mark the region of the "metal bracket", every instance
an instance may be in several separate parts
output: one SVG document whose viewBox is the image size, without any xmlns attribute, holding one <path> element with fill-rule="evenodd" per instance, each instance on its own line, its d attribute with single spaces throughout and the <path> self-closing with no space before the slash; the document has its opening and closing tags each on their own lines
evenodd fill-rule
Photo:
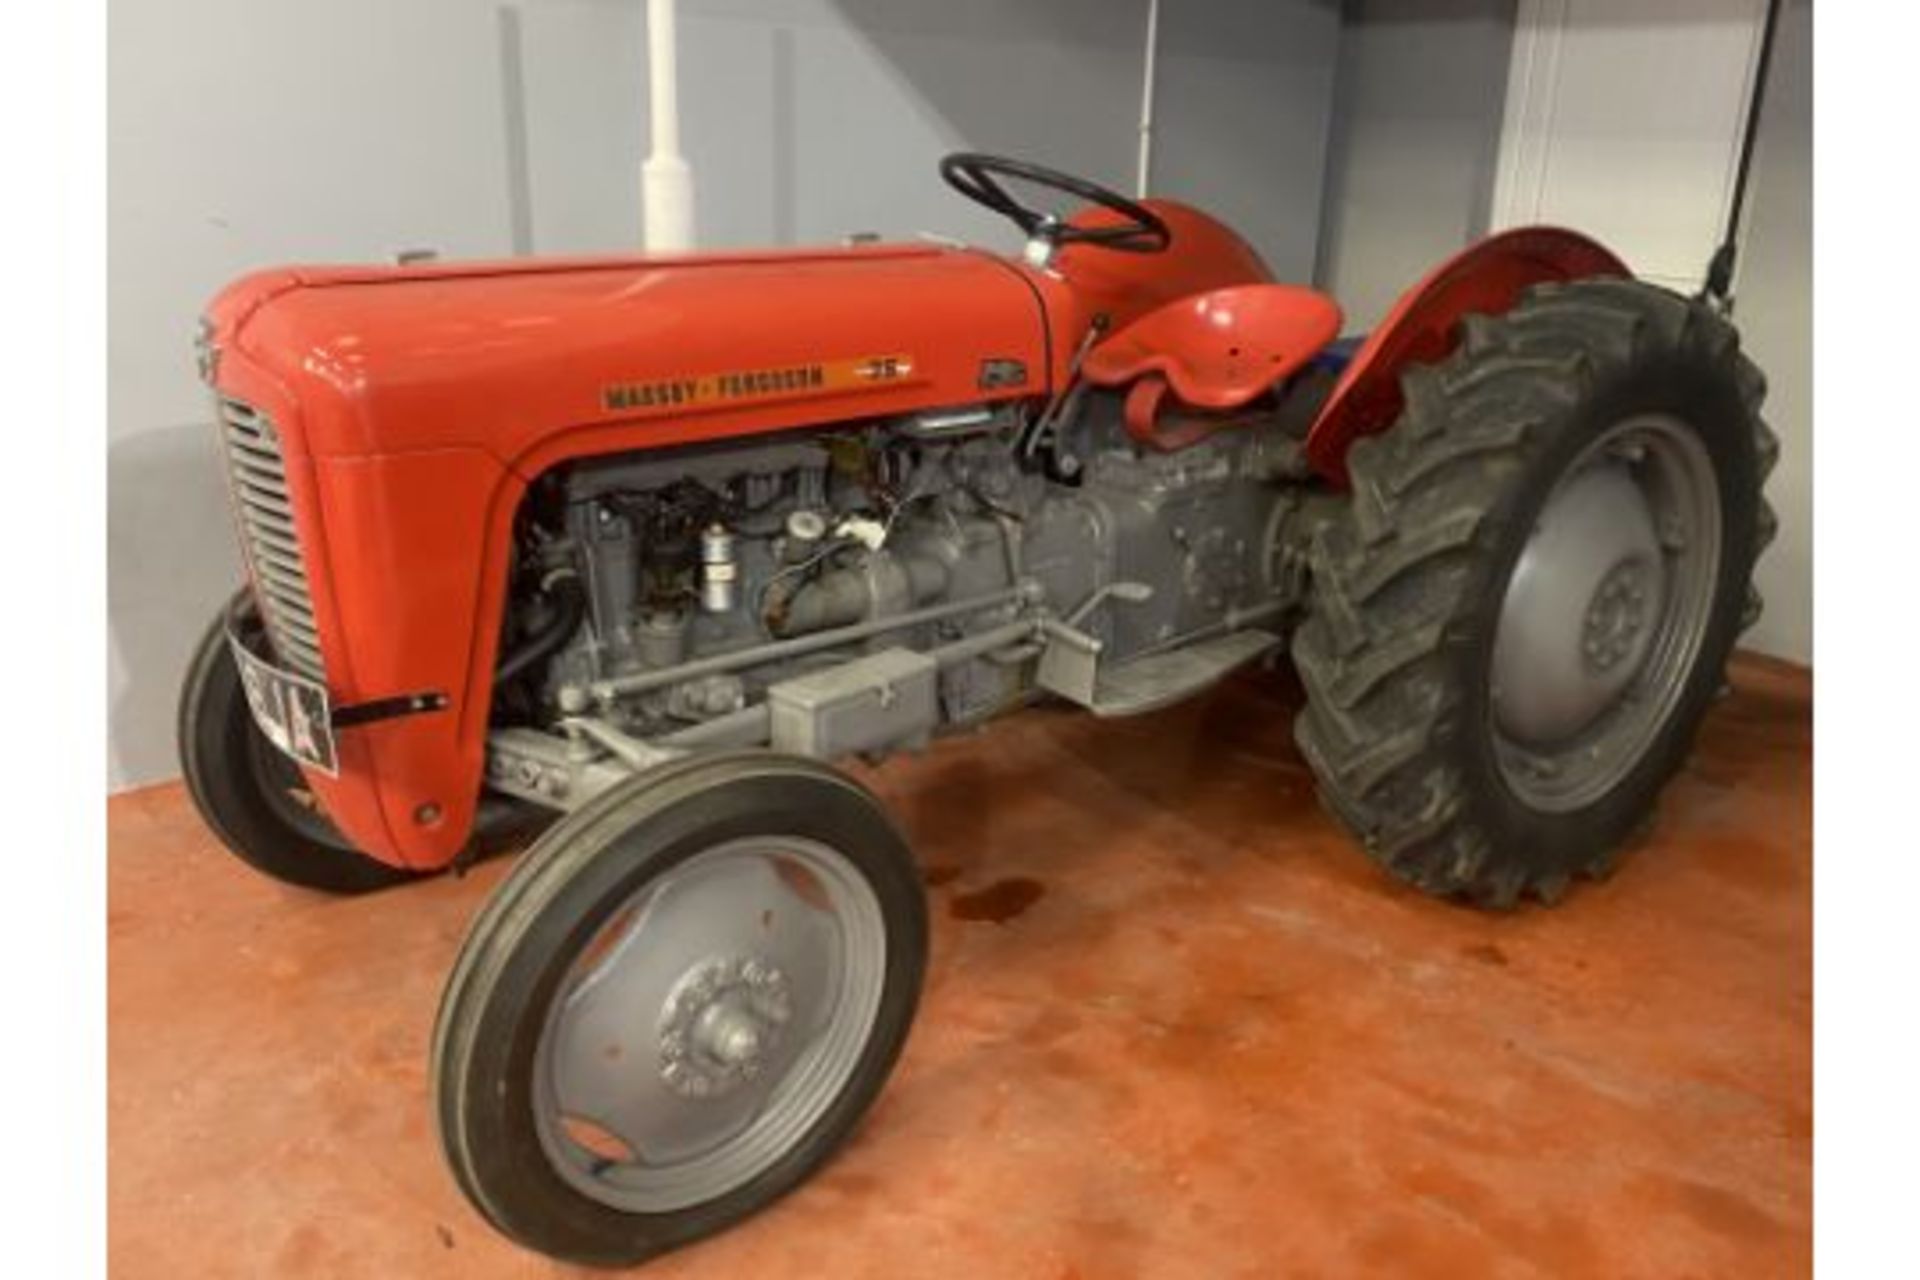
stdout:
<svg viewBox="0 0 1920 1280">
<path fill-rule="evenodd" d="M 635 775 L 636 769 L 622 762 L 601 757 L 588 745 L 530 728 L 511 728 L 491 731 L 487 740 L 486 781 L 488 788 L 547 808 L 565 811 L 574 809 L 596 794 Z"/>
<path fill-rule="evenodd" d="M 330 719 L 333 728 L 348 728 L 401 717 L 445 710 L 451 702 L 445 693 L 434 691 L 381 698 L 333 708 Z"/>
<path fill-rule="evenodd" d="M 1035 680 L 1041 687 L 1083 706 L 1091 706 L 1095 697 L 1101 655 L 1105 647 L 1102 641 L 1051 617 L 1041 620 L 1042 638 L 1045 643 Z"/>
</svg>

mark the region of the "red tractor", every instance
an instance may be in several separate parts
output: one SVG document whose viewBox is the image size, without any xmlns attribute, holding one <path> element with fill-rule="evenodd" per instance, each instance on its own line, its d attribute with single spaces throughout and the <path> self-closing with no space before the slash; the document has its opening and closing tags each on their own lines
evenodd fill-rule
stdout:
<svg viewBox="0 0 1920 1280">
<path fill-rule="evenodd" d="M 594 1264 L 630 1263 L 723 1228 L 794 1187 L 844 1141 L 883 1085 L 917 1007 L 928 930 L 911 850 L 873 797 L 827 761 L 884 755 L 1045 696 L 1124 717 L 1200 693 L 1237 668 L 1289 651 L 1308 692 L 1295 732 L 1331 810 L 1389 872 L 1429 892 L 1500 907 L 1603 870 L 1682 761 L 1756 603 L 1749 574 L 1774 525 L 1760 492 L 1777 447 L 1758 411 L 1765 383 L 1714 306 L 1636 280 L 1612 252 L 1564 229 L 1528 228 L 1486 238 L 1420 281 L 1356 350 L 1325 295 L 1275 281 L 1246 242 L 1204 213 L 1003 158 L 960 153 L 941 164 L 948 184 L 1015 223 L 1028 239 L 1017 260 L 958 245 L 869 243 L 796 251 L 264 271 L 224 290 L 203 320 L 199 358 L 214 393 L 249 584 L 209 631 L 185 681 L 179 732 L 188 786 L 208 825 L 248 864 L 295 885 L 352 893 L 427 875 L 469 857 L 495 821 L 558 812 L 473 923 L 441 1004 L 431 1066 L 441 1139 L 458 1183 L 492 1224 L 535 1250 Z"/>
</svg>

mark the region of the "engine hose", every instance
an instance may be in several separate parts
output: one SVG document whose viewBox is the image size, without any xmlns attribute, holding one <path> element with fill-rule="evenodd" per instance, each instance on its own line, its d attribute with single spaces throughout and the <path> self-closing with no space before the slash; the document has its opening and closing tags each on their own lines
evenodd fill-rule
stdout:
<svg viewBox="0 0 1920 1280">
<path fill-rule="evenodd" d="M 566 644 L 583 621 L 586 609 L 586 594 L 576 573 L 571 570 L 560 570 L 547 578 L 541 585 L 554 607 L 551 617 L 526 638 L 499 663 L 495 675 L 495 685 L 504 685 L 534 666 L 550 657 Z"/>
</svg>

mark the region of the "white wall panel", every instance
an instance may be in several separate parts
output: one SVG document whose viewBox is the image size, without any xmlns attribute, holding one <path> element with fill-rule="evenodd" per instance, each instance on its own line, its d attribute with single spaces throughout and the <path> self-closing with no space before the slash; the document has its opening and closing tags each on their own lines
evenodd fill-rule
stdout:
<svg viewBox="0 0 1920 1280">
<path fill-rule="evenodd" d="M 1638 273 L 1675 289 L 1694 292 L 1725 229 L 1764 25 L 1766 0 L 1521 0 L 1495 199 L 1496 226 L 1545 220 L 1587 231 L 1615 248 Z M 1782 440 L 1781 460 L 1767 487 L 1780 517 L 1780 534 L 1756 567 L 1755 580 L 1767 602 L 1766 613 L 1742 643 L 1766 653 L 1811 663 L 1812 627 L 1811 39 L 1811 0 L 1791 0 L 1784 7 L 1759 129 L 1736 282 L 1736 316 L 1746 348 L 1770 377 L 1766 415 Z"/>
<path fill-rule="evenodd" d="M 1562 223 L 1591 233 L 1621 253 L 1637 272 L 1678 288 L 1696 288 L 1724 229 L 1766 0 L 1521 0 L 1493 213 L 1497 228 L 1535 222 Z"/>
</svg>

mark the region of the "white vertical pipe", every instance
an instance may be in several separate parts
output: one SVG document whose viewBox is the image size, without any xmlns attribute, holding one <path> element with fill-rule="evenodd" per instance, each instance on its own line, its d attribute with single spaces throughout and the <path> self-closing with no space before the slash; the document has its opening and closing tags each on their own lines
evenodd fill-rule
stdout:
<svg viewBox="0 0 1920 1280">
<path fill-rule="evenodd" d="M 651 150 L 642 167 L 642 182 L 644 246 L 650 251 L 680 251 L 692 248 L 694 239 L 692 170 L 679 149 L 677 82 L 677 47 L 675 33 L 675 0 L 649 0 L 647 23 Z"/>
<path fill-rule="evenodd" d="M 1138 167 L 1136 196 L 1142 198 L 1148 195 L 1154 122 L 1154 109 L 1159 9 L 1159 0 L 1149 0 L 1144 56 L 1144 73 L 1138 147 Z"/>
</svg>

